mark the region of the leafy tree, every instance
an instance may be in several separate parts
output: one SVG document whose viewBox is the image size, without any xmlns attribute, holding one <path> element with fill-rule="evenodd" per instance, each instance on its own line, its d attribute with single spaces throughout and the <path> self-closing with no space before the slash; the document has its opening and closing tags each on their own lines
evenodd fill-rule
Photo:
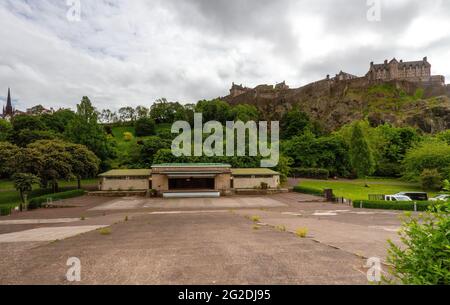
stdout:
<svg viewBox="0 0 450 305">
<path fill-rule="evenodd" d="M 14 143 L 22 147 L 28 146 L 27 145 L 39 140 L 52 140 L 60 138 L 61 136 L 50 130 L 39 130 L 23 129 L 15 135 L 14 139 Z"/>
<path fill-rule="evenodd" d="M 137 119 L 145 118 L 149 116 L 150 110 L 144 106 L 137 106 L 135 110 L 136 115 Z"/>
<path fill-rule="evenodd" d="M 303 112 L 297 107 L 291 110 L 284 115 L 280 123 L 281 135 L 281 139 L 289 139 L 295 136 L 301 135 L 307 130 L 312 130 L 312 124 L 311 120 L 307 114 Z"/>
<path fill-rule="evenodd" d="M 78 189 L 81 189 L 81 179 L 93 178 L 98 174 L 100 163 L 101 162 L 98 157 L 85 146 L 83 145 L 67 143 L 66 146 L 66 150 L 71 156 L 72 173 L 77 178 Z"/>
<path fill-rule="evenodd" d="M 13 175 L 14 186 L 17 191 L 19 191 L 22 203 L 25 204 L 27 203 L 26 200 L 27 195 L 32 191 L 33 185 L 38 184 L 40 183 L 40 179 L 36 176 L 31 174 L 25 173 L 18 173 Z M 22 212 L 22 204 L 20 204 L 20 209 Z"/>
<path fill-rule="evenodd" d="M 121 121 L 124 122 L 134 122 L 136 119 L 136 111 L 134 108 L 130 107 L 123 107 L 119 109 L 119 116 Z"/>
<path fill-rule="evenodd" d="M 185 162 L 184 158 L 182 157 L 178 158 L 173 155 L 171 149 L 160 149 L 154 156 L 153 160 L 153 164 L 175 163 L 180 162 Z"/>
<path fill-rule="evenodd" d="M 179 120 L 188 120 L 188 117 L 186 115 L 186 110 L 180 103 L 176 102 L 169 102 L 164 98 L 158 100 L 151 106 L 150 113 L 150 117 L 157 123 L 173 123 Z"/>
<path fill-rule="evenodd" d="M 12 144 L 8 142 L 0 142 L 0 177 L 8 177 L 12 174 L 14 173 L 14 166 L 15 165 L 11 164 L 11 160 L 13 160 L 17 153 L 19 149 L 17 146 Z"/>
<path fill-rule="evenodd" d="M 375 167 L 375 162 L 373 158 L 372 152 L 367 141 L 360 125 L 357 122 L 353 127 L 351 142 L 349 151 L 350 159 L 351 164 L 357 176 L 361 178 L 366 177 L 374 173 Z"/>
<path fill-rule="evenodd" d="M 6 141 L 8 137 L 8 134 L 12 131 L 12 127 L 11 123 L 3 119 L 0 119 L 0 142 L 2 141 Z"/>
<path fill-rule="evenodd" d="M 450 204 L 449 202 L 435 206 L 427 212 L 418 216 L 413 216 L 409 215 L 402 227 L 400 234 L 403 245 L 396 245 L 390 241 L 390 246 L 387 259 L 388 263 L 392 265 L 390 272 L 393 277 L 393 282 L 399 282 L 406 285 L 450 285 L 450 238 L 449 234 L 450 230 Z"/>
<path fill-rule="evenodd" d="M 426 190 L 434 190 L 438 191 L 442 189 L 443 185 L 443 180 L 441 174 L 435 169 L 424 169 L 420 177 L 421 184 L 423 189 Z"/>
<path fill-rule="evenodd" d="M 259 121 L 260 114 L 258 109 L 255 106 L 247 104 L 240 104 L 234 107 L 233 107 L 231 111 L 231 115 L 235 121 L 244 121 L 242 122 L 255 121 L 255 122 Z"/>
<path fill-rule="evenodd" d="M 169 149 L 170 151 L 171 145 L 171 141 L 168 139 L 164 139 L 157 137 L 153 136 L 148 138 L 143 141 L 143 144 L 140 149 L 139 158 L 145 167 L 150 167 L 154 162 L 154 158 L 158 151 L 162 149 Z"/>
<path fill-rule="evenodd" d="M 198 102 L 195 109 L 195 113 L 203 113 L 203 122 L 212 121 L 217 121 L 221 123 L 225 125 L 228 120 L 233 119 L 233 115 L 231 110 L 231 106 L 227 102 L 217 99 L 209 101 L 203 100 Z"/>
<path fill-rule="evenodd" d="M 65 133 L 66 136 L 71 142 L 84 145 L 102 160 L 103 169 L 105 169 L 108 159 L 115 157 L 115 151 L 113 146 L 113 142 L 108 141 L 107 135 L 102 127 L 98 123 L 98 115 L 91 103 L 88 97 L 83 97 L 82 101 L 77 107 L 77 113 L 75 118 L 69 123 Z"/>
<path fill-rule="evenodd" d="M 58 180 L 69 180 L 74 177 L 73 160 L 72 156 L 68 150 L 67 152 L 67 143 L 60 141 L 54 141 L 42 140 L 33 143 L 28 146 L 28 148 L 35 149 L 42 157 L 42 168 L 38 175 L 42 181 L 42 186 L 46 187 L 50 183 L 54 193 L 58 192 Z"/>
<path fill-rule="evenodd" d="M 19 116 L 14 116 L 11 121 L 12 127 L 13 127 L 13 131 L 17 133 L 24 129 L 37 130 L 45 130 L 46 128 L 45 124 L 41 120 L 40 116 L 22 115 L 17 115 Z"/>
<path fill-rule="evenodd" d="M 418 181 L 420 176 L 425 169 L 436 169 L 444 179 L 450 178 L 450 146 L 444 142 L 434 140 L 423 141 L 419 146 L 413 148 L 408 151 L 403 162 L 403 175 L 407 180 Z"/>
<path fill-rule="evenodd" d="M 141 117 L 136 121 L 135 126 L 135 130 L 136 136 L 141 137 L 150 136 L 155 134 L 155 131 L 156 125 L 154 120 L 150 118 L 146 117 Z"/>
<path fill-rule="evenodd" d="M 52 114 L 44 114 L 41 116 L 41 120 L 44 124 L 46 127 L 46 129 L 50 129 L 50 130 L 55 132 L 56 133 L 64 133 L 69 122 L 73 120 L 74 119 L 76 115 L 72 110 L 68 109 L 62 109 L 57 111 Z"/>
</svg>

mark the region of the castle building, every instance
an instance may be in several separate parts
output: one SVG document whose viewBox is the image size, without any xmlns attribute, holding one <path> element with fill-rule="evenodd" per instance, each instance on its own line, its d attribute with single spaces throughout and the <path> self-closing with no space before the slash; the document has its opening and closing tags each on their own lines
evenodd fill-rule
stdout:
<svg viewBox="0 0 450 305">
<path fill-rule="evenodd" d="M 371 62 L 369 71 L 366 76 L 371 81 L 380 80 L 384 81 L 397 80 L 405 80 L 415 82 L 440 83 L 445 85 L 445 77 L 438 75 L 431 75 L 431 65 L 428 61 L 426 56 L 422 61 L 413 61 L 405 62 L 402 60 L 398 61 L 394 58 L 390 61 L 386 60 L 381 64 L 375 64 Z"/>
<path fill-rule="evenodd" d="M 15 109 L 12 106 L 10 90 L 10 88 L 8 88 L 7 102 L 6 107 L 4 105 L 2 115 L 1 117 L 4 119 L 9 120 L 13 117 L 15 113 Z"/>
</svg>

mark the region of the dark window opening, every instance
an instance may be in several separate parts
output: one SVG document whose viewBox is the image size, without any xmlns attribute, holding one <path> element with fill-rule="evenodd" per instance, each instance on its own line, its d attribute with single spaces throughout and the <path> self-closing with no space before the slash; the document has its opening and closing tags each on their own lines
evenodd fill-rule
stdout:
<svg viewBox="0 0 450 305">
<path fill-rule="evenodd" d="M 169 189 L 172 190 L 190 190 L 203 189 L 214 190 L 215 188 L 215 179 L 213 178 L 176 178 L 172 179 L 169 179 Z"/>
</svg>

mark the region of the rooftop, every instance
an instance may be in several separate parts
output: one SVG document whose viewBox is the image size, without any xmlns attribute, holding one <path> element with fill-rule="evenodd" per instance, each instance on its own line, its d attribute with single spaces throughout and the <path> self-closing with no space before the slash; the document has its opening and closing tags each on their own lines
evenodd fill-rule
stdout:
<svg viewBox="0 0 450 305">
<path fill-rule="evenodd" d="M 268 168 L 237 168 L 230 170 L 232 171 L 232 175 L 239 176 L 259 175 L 279 175 L 279 173 Z"/>
<path fill-rule="evenodd" d="M 153 168 L 157 168 L 172 167 L 172 168 L 176 167 L 180 168 L 187 167 L 198 167 L 196 168 L 203 167 L 217 167 L 230 168 L 231 166 L 232 165 L 221 163 L 167 163 L 163 164 L 156 164 L 151 167 Z"/>
<path fill-rule="evenodd" d="M 129 176 L 127 177 L 134 176 L 151 176 L 151 170 L 149 169 L 115 169 L 117 170 L 112 170 L 105 173 L 98 175 L 101 177 L 116 177 Z"/>
</svg>

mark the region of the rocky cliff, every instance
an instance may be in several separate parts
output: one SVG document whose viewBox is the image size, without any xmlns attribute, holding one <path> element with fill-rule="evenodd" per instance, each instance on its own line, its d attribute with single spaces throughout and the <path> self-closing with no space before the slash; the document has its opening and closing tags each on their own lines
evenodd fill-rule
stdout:
<svg viewBox="0 0 450 305">
<path fill-rule="evenodd" d="M 254 89 L 234 97 L 230 96 L 222 98 L 231 104 L 252 104 L 258 107 L 266 120 L 279 120 L 285 112 L 298 105 L 304 112 L 308 113 L 311 117 L 321 121 L 327 129 L 331 131 L 355 120 L 367 119 L 374 125 L 390 123 L 396 126 L 412 126 L 431 133 L 438 132 L 450 128 L 450 85 L 445 86 L 430 84 L 422 84 L 404 81 L 398 81 L 369 83 L 364 77 L 350 80 L 340 81 L 323 80 L 295 89 L 264 89 L 260 90 Z"/>
</svg>

